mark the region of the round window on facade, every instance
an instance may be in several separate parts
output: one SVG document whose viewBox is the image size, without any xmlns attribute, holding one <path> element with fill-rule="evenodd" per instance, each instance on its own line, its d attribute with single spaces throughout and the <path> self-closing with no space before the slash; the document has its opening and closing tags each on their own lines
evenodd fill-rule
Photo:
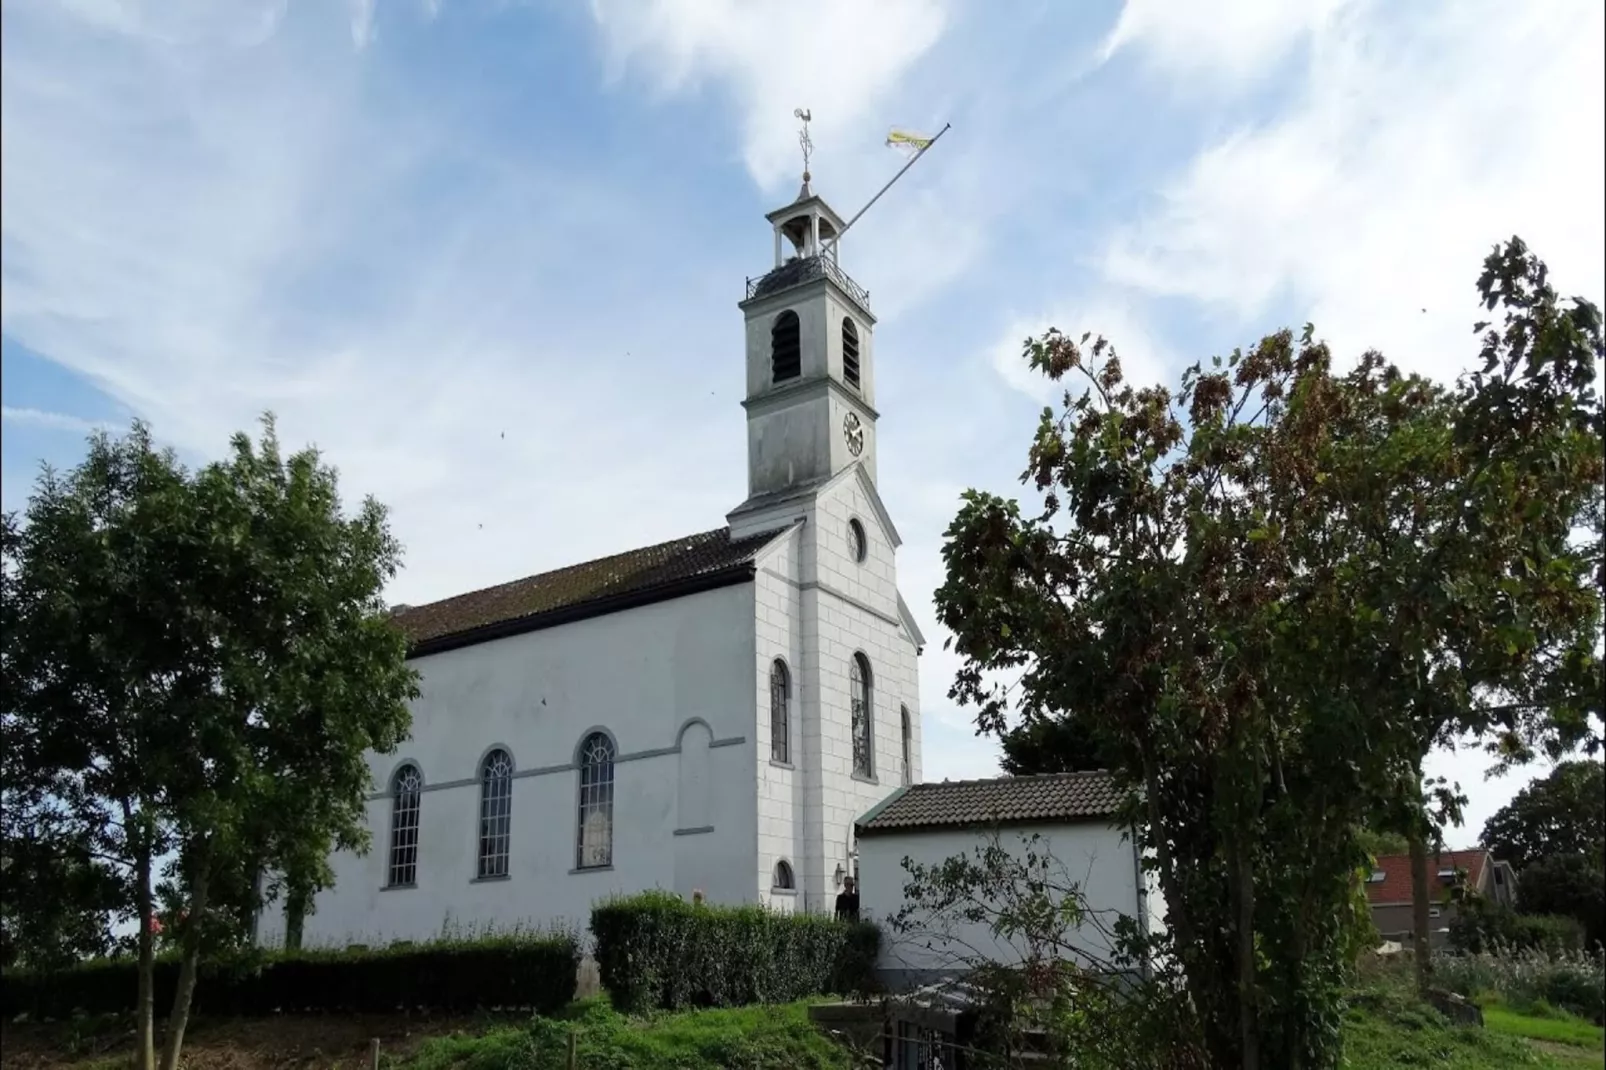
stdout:
<svg viewBox="0 0 1606 1070">
<path fill-rule="evenodd" d="M 867 556 L 867 538 L 865 530 L 860 521 L 856 519 L 850 519 L 848 526 L 848 538 L 850 552 L 855 562 L 863 562 Z"/>
</svg>

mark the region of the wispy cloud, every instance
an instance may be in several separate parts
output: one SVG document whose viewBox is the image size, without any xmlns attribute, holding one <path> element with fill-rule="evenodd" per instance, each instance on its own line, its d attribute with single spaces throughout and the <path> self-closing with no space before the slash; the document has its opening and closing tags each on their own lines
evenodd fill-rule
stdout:
<svg viewBox="0 0 1606 1070">
<path fill-rule="evenodd" d="M 67 414 L 24 407 L 6 405 L 0 407 L 0 419 L 6 423 L 25 427 L 85 434 L 103 430 L 114 431 L 117 426 L 107 422 L 92 421 Z"/>
<path fill-rule="evenodd" d="M 1100 56 L 1104 62 L 1125 51 L 1138 52 L 1151 67 L 1196 89 L 1209 83 L 1220 89 L 1239 89 L 1270 76 L 1279 61 L 1354 0 L 1241 0 L 1228 4 L 1178 4 L 1157 0 L 1125 0 L 1117 21 L 1101 45 Z"/>
<path fill-rule="evenodd" d="M 1285 309 L 1310 320 L 1349 357 L 1374 345 L 1404 364 L 1448 378 L 1462 369 L 1471 356 L 1470 325 L 1477 311 L 1472 286 L 1481 258 L 1493 244 L 1517 232 L 1548 260 L 1558 276 L 1598 300 L 1603 291 L 1601 241 L 1606 225 L 1601 194 L 1606 182 L 1606 113 L 1598 87 L 1605 79 L 1602 5 L 1583 2 L 1545 6 L 1466 3 L 1359 9 L 1316 30 L 1306 84 L 1287 110 L 1209 146 L 1163 188 L 1154 209 L 1113 229 L 1103 261 L 1108 280 L 1150 293 L 1190 298 L 1247 324 Z"/>
</svg>

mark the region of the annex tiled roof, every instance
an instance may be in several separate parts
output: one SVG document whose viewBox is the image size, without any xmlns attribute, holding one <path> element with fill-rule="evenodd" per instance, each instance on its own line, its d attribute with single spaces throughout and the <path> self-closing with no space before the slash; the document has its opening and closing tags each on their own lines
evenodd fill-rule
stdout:
<svg viewBox="0 0 1606 1070">
<path fill-rule="evenodd" d="M 1364 885 L 1369 904 L 1377 904 L 1410 902 L 1412 898 L 1410 859 L 1408 854 L 1377 856 L 1373 872 L 1383 874 L 1383 879 L 1376 881 L 1368 879 Z M 1428 855 L 1428 884 L 1431 897 L 1437 899 L 1446 885 L 1439 877 L 1439 871 L 1452 868 L 1466 871 L 1468 886 L 1478 888 L 1482 879 L 1483 869 L 1489 857 L 1487 850 L 1446 851 Z"/>
<path fill-rule="evenodd" d="M 735 580 L 750 574 L 754 555 L 776 535 L 771 532 L 733 540 L 727 528 L 720 528 L 471 592 L 424 605 L 397 607 L 391 618 L 407 636 L 415 655 L 512 633 L 688 593 L 723 579 Z"/>
<path fill-rule="evenodd" d="M 899 790 L 860 819 L 856 826 L 859 836 L 913 829 L 1035 822 L 1071 821 L 1113 816 L 1122 797 L 1110 775 L 1104 772 L 1083 772 L 917 784 Z"/>
</svg>

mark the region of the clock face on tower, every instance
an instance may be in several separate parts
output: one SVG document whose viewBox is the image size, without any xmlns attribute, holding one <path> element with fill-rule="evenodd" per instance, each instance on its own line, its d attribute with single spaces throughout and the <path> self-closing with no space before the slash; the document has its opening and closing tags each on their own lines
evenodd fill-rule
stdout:
<svg viewBox="0 0 1606 1070">
<path fill-rule="evenodd" d="M 847 446 L 851 455 L 856 458 L 861 455 L 864 445 L 864 430 L 858 417 L 855 413 L 850 412 L 844 417 L 843 430 Z"/>
</svg>

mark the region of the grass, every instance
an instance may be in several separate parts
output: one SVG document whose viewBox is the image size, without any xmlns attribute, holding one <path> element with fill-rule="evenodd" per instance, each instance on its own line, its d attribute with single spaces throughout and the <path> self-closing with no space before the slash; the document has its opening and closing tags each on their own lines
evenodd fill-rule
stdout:
<svg viewBox="0 0 1606 1070">
<path fill-rule="evenodd" d="M 696 1011 L 631 1018 L 615 1013 L 603 997 L 579 1001 L 559 1018 L 535 1018 L 526 1025 L 498 1029 L 476 1035 L 460 1034 L 427 1040 L 408 1058 L 391 1064 L 395 1070 L 563 1070 L 572 1034 L 580 1066 L 593 1070 L 700 1070 L 719 1066 L 758 1070 L 847 1070 L 854 1065 L 849 1053 L 818 1032 L 807 1019 L 807 1003 Z"/>
<path fill-rule="evenodd" d="M 1541 1040 L 1553 1043 L 1600 1050 L 1606 1046 L 1606 1029 L 1563 1012 L 1537 1013 L 1523 1013 L 1495 1002 L 1483 1006 L 1485 1026 L 1490 1031 L 1509 1035 Z"/>
</svg>

